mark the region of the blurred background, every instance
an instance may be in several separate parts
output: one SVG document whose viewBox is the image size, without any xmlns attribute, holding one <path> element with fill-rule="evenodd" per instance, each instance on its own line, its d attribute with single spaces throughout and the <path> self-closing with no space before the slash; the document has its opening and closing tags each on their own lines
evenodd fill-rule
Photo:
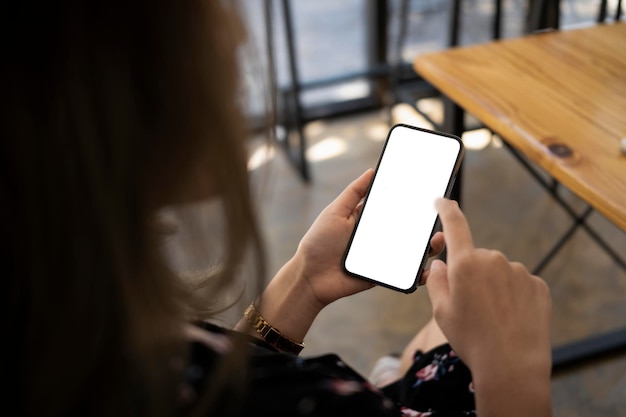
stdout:
<svg viewBox="0 0 626 417">
<path fill-rule="evenodd" d="M 494 29 L 495 0 L 461 0 L 457 22 L 453 18 L 451 0 L 315 0 L 240 1 L 249 29 L 249 41 L 241 56 L 246 83 L 242 98 L 248 117 L 259 133 L 250 143 L 250 165 L 269 259 L 268 280 L 293 254 L 300 239 L 317 215 L 349 182 L 376 163 L 391 122 L 404 122 L 432 129 L 446 130 L 441 97 L 412 71 L 411 63 L 417 55 L 454 46 L 520 36 L 529 31 L 529 6 L 526 0 L 501 0 L 501 26 Z M 512 260 L 520 261 L 533 268 L 571 224 L 570 218 L 507 151 L 500 140 L 468 115 L 463 139 L 466 145 L 462 206 L 471 224 L 477 245 L 500 249 Z M 424 288 L 408 296 L 378 287 L 370 291 L 337 302 L 323 311 L 309 333 L 303 356 L 336 352 L 361 373 L 367 376 L 378 357 L 401 350 L 430 316 L 430 304 Z M 556 345 L 626 326 L 626 272 L 579 229 L 541 273 L 552 289 L 554 309 L 552 342 Z M 626 354 L 568 370 L 552 377 L 555 416 L 626 416 Z M 562 0 L 557 15 L 542 22 L 539 28 L 569 29 L 597 23 L 599 0 Z M 626 234 L 594 212 L 589 222 L 619 254 L 626 254 Z M 252 299 L 246 294 L 237 307 L 223 314 L 218 320 L 221 325 L 232 326 Z M 560 194 L 581 212 L 586 205 L 564 189 Z M 273 95 L 277 109 L 275 120 L 266 116 Z M 269 139 L 261 128 L 274 125 Z M 610 14 L 618 2 L 608 1 Z M 208 206 L 199 208 L 200 212 L 215 209 Z"/>
</svg>

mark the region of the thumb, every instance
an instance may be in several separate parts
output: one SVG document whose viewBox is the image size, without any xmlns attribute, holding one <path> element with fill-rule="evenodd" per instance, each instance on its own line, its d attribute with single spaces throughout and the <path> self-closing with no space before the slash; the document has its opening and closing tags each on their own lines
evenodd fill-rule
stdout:
<svg viewBox="0 0 626 417">
<path fill-rule="evenodd" d="M 435 260 L 431 263 L 430 272 L 427 279 L 426 284 L 429 296 L 434 309 L 443 304 L 448 297 L 449 291 L 447 272 L 447 266 L 442 260 Z"/>
<path fill-rule="evenodd" d="M 348 185 L 338 197 L 334 201 L 331 205 L 336 213 L 343 217 L 350 216 L 361 201 L 365 195 L 372 179 L 374 171 L 372 169 L 368 169 L 365 173 Z"/>
</svg>

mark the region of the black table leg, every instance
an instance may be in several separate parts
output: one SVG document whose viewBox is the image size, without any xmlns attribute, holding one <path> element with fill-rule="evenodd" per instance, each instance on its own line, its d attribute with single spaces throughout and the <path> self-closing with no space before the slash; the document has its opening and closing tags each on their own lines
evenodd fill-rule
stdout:
<svg viewBox="0 0 626 417">
<path fill-rule="evenodd" d="M 462 108 L 447 97 L 443 97 L 444 109 L 444 131 L 455 135 L 461 137 L 465 129 L 464 122 L 464 112 Z M 462 178 L 463 166 L 462 163 L 455 182 L 454 183 L 450 198 L 457 201 L 461 205 Z"/>
</svg>

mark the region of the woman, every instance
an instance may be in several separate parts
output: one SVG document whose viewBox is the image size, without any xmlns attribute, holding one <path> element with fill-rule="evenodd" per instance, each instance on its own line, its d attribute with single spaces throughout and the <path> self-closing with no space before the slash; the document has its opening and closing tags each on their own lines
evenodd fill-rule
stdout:
<svg viewBox="0 0 626 417">
<path fill-rule="evenodd" d="M 2 69 L 1 170 L 2 257 L 9 288 L 6 292 L 10 388 L 6 408 L 20 415 L 169 415 L 318 414 L 415 415 L 433 408 L 425 389 L 424 362 L 459 356 L 457 379 L 475 391 L 475 406 L 480 415 L 550 414 L 549 295 L 545 283 L 497 252 L 474 248 L 464 216 L 452 202 L 438 202 L 448 249 L 448 263 L 434 261 L 427 281 L 436 319 L 407 347 L 398 381 L 379 392 L 334 356 L 305 360 L 294 355 L 316 315 L 330 302 L 369 288 L 369 284 L 344 276 L 338 263 L 371 176 L 369 171 L 355 181 L 319 216 L 291 259 L 275 277 L 233 333 L 199 323 L 213 314 L 247 251 L 252 248 L 262 269 L 262 251 L 249 195 L 245 159 L 243 118 L 237 103 L 236 49 L 244 34 L 240 22 L 227 2 L 190 0 L 162 2 L 110 1 L 66 1 L 10 4 L 2 12 Z M 185 282 L 174 274 L 164 258 L 158 214 L 162 208 L 210 198 L 220 199 L 225 217 L 224 255 L 221 272 L 204 283 Z M 472 413 L 473 400 L 452 406 L 457 392 L 436 394 L 451 401 L 432 412 Z M 428 353 L 414 354 L 444 340 L 444 334 L 456 349 L 445 344 Z M 259 323 L 280 331 L 262 336 Z M 437 234 L 431 245 L 443 248 L 443 235 Z"/>
</svg>

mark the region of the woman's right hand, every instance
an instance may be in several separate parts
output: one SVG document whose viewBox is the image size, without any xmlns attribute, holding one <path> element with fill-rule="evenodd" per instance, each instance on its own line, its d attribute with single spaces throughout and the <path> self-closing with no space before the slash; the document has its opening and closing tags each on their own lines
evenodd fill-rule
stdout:
<svg viewBox="0 0 626 417">
<path fill-rule="evenodd" d="M 548 286 L 541 278 L 531 275 L 523 265 L 510 261 L 499 251 L 475 248 L 469 226 L 457 203 L 444 199 L 437 201 L 437 207 L 443 228 L 447 250 L 447 265 L 441 261 L 433 261 L 427 283 L 435 319 L 456 352 L 469 367 L 472 373 L 476 394 L 477 414 L 482 416 L 499 415 L 551 415 L 550 392 L 551 350 L 550 336 L 551 302 Z"/>
</svg>

